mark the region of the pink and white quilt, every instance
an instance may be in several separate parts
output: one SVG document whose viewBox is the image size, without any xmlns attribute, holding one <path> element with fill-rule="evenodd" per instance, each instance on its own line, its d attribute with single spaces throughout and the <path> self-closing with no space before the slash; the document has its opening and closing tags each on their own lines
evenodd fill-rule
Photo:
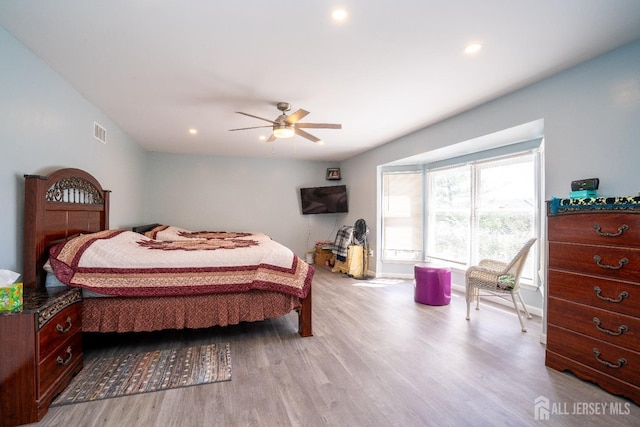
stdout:
<svg viewBox="0 0 640 427">
<path fill-rule="evenodd" d="M 308 294 L 315 270 L 288 249 L 263 233 L 243 232 L 203 231 L 195 232 L 172 226 L 159 226 L 144 235 L 125 230 L 108 230 L 80 236 L 52 247 L 49 261 L 58 279 L 69 286 L 81 287 L 104 295 L 137 297 L 149 296 L 196 295 L 215 293 L 242 292 L 254 289 L 279 292 L 303 298 Z"/>
</svg>

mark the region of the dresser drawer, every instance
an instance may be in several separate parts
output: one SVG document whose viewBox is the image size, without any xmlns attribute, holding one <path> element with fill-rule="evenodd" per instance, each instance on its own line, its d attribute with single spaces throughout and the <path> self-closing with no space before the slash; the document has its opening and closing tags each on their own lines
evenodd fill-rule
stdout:
<svg viewBox="0 0 640 427">
<path fill-rule="evenodd" d="M 599 308 L 637 317 L 640 312 L 640 284 L 622 281 L 613 280 L 550 269 L 547 276 L 549 297 L 556 297 Z"/>
<path fill-rule="evenodd" d="M 578 363 L 588 366 L 598 371 L 632 384 L 637 384 L 640 377 L 640 353 L 633 351 L 553 325 L 549 323 L 547 331 L 547 350 L 559 354 Z"/>
<path fill-rule="evenodd" d="M 587 214 L 575 214 L 559 215 L 550 217 L 548 223 L 548 232 L 549 240 L 564 242 L 570 242 L 607 245 L 640 247 L 640 214 L 604 213 L 589 213 Z"/>
<path fill-rule="evenodd" d="M 53 385 L 58 381 L 63 381 L 68 380 L 67 375 L 70 377 L 72 370 L 78 363 L 82 363 L 82 334 L 77 332 L 61 345 L 55 349 L 43 360 L 38 364 L 38 394 L 41 398 L 49 389 Z"/>
<path fill-rule="evenodd" d="M 623 280 L 636 281 L 640 280 L 640 249 L 565 243 L 549 241 L 549 268 L 596 275 Z"/>
<path fill-rule="evenodd" d="M 548 323 L 577 332 L 623 347 L 640 352 L 640 318 L 628 316 L 555 298 L 550 297 L 548 307 Z"/>
<path fill-rule="evenodd" d="M 40 330 L 38 334 L 39 348 L 39 360 L 45 359 L 50 352 L 61 344 L 66 339 L 81 329 L 81 303 L 75 303 L 63 310 L 47 322 Z"/>
</svg>

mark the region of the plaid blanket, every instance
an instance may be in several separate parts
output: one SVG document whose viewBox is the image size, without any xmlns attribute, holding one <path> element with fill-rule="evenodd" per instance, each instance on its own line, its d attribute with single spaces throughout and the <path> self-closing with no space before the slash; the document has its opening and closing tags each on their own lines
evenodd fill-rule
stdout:
<svg viewBox="0 0 640 427">
<path fill-rule="evenodd" d="M 346 261 L 347 254 L 348 250 L 348 246 L 352 243 L 353 237 L 353 226 L 342 226 L 338 231 L 334 243 L 334 247 L 333 252 L 336 256 L 337 260 L 342 262 Z"/>
</svg>

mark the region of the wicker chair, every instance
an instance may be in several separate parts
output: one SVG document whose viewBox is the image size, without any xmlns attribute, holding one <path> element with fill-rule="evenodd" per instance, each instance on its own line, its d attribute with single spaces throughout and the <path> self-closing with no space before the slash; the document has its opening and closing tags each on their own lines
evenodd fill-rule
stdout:
<svg viewBox="0 0 640 427">
<path fill-rule="evenodd" d="M 525 327 L 520 311 L 516 302 L 516 295 L 522 305 L 527 318 L 532 318 L 525 305 L 519 290 L 519 283 L 521 272 L 530 249 L 535 242 L 537 238 L 532 238 L 522 247 L 514 258 L 508 263 L 486 259 L 482 260 L 477 266 L 470 267 L 466 272 L 466 292 L 467 314 L 466 319 L 470 320 L 470 307 L 471 303 L 475 298 L 476 304 L 476 310 L 479 310 L 479 296 L 498 296 L 506 299 L 510 295 L 521 325 L 522 332 L 527 332 Z M 482 295 L 481 291 L 488 292 Z"/>
</svg>

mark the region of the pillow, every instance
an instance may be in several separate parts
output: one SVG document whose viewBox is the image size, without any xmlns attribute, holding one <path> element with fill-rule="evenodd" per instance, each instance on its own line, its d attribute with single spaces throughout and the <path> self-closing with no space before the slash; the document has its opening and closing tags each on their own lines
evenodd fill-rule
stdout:
<svg viewBox="0 0 640 427">
<path fill-rule="evenodd" d="M 512 275 L 503 275 L 498 277 L 498 281 L 497 286 L 500 289 L 506 290 L 510 290 L 514 289 L 515 285 L 515 277 Z"/>
<path fill-rule="evenodd" d="M 57 278 L 53 272 L 47 272 L 45 282 L 45 287 L 47 288 L 54 287 L 58 287 L 62 286 L 67 287 L 67 285 L 63 283 Z"/>
</svg>

